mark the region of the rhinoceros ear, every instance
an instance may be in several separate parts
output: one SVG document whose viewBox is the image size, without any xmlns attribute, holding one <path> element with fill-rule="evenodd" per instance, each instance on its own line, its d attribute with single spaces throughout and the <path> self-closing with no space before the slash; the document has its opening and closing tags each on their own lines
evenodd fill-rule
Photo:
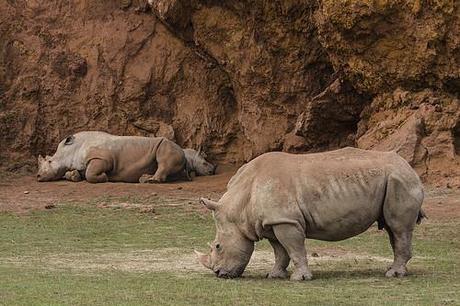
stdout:
<svg viewBox="0 0 460 306">
<path fill-rule="evenodd" d="M 195 250 L 194 251 L 199 262 L 205 267 L 209 269 L 211 269 L 210 258 L 210 256 L 206 254 L 199 252 Z"/>
<path fill-rule="evenodd" d="M 209 209 L 213 211 L 217 210 L 219 208 L 219 204 L 216 202 L 209 199 L 204 198 L 200 198 L 200 203 L 207 207 Z"/>
<path fill-rule="evenodd" d="M 66 136 L 64 144 L 67 145 L 71 145 L 74 141 L 75 137 L 72 135 L 71 135 L 67 137 Z"/>
</svg>

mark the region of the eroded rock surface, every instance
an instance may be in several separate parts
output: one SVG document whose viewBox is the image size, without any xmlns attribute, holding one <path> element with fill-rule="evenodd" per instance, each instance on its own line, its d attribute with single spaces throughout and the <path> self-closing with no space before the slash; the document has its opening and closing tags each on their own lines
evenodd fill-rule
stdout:
<svg viewBox="0 0 460 306">
<path fill-rule="evenodd" d="M 386 150 L 395 150 L 401 155 L 412 165 L 416 167 L 424 178 L 434 181 L 445 181 L 446 176 L 453 179 L 455 185 L 460 187 L 460 157 L 458 147 L 459 136 L 458 131 L 460 119 L 460 100 L 456 97 L 436 93 L 431 90 L 425 90 L 415 93 L 398 89 L 391 93 L 378 96 L 362 113 L 362 119 L 359 124 L 357 146 L 365 149 Z"/>
<path fill-rule="evenodd" d="M 83 130 L 100 130 L 123 135 L 157 135 L 167 137 L 186 147 L 203 147 L 213 161 L 242 163 L 266 151 L 312 152 L 350 145 L 381 150 L 395 149 L 426 177 L 451 177 L 458 175 L 460 147 L 459 99 L 460 81 L 460 4 L 454 0 L 430 2 L 415 0 L 359 1 L 235 1 L 165 0 L 57 1 L 0 1 L 0 164 L 12 170 L 36 166 L 33 156 L 52 152 L 57 142 L 68 134 Z"/>
</svg>

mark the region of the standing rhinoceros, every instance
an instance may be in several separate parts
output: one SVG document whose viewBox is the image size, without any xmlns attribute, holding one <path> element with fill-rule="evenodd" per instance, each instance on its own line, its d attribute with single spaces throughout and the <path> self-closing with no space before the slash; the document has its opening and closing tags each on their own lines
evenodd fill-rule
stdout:
<svg viewBox="0 0 460 306">
<path fill-rule="evenodd" d="M 96 131 L 86 131 L 77 133 L 66 138 L 60 142 L 54 156 L 38 157 L 39 168 L 37 176 L 38 181 L 48 181 L 61 179 L 64 175 L 70 180 L 79 180 L 80 173 L 85 175 L 87 182 L 96 183 L 111 181 L 118 182 L 164 182 L 168 177 L 185 171 L 186 163 L 184 152 L 177 144 L 162 137 L 118 136 Z"/>
<path fill-rule="evenodd" d="M 207 255 L 197 252 L 198 259 L 206 267 L 212 270 L 219 277 L 237 277 L 242 274 L 252 255 L 255 241 L 267 238 L 274 249 L 275 257 L 275 265 L 267 277 L 274 278 L 285 278 L 288 274 L 286 269 L 292 260 L 294 267 L 290 280 L 310 280 L 312 275 L 307 265 L 306 251 L 304 243 L 305 238 L 332 241 L 338 241 L 355 236 L 367 230 L 377 220 L 380 229 L 386 228 L 394 254 L 394 261 L 385 274 L 389 277 L 406 275 L 406 264 L 411 257 L 411 240 L 414 227 L 424 216 L 421 207 L 424 196 L 422 184 L 418 176 L 405 160 L 393 152 L 376 152 L 350 148 L 344 149 L 323 153 L 298 155 L 276 152 L 263 154 L 240 168 L 227 185 L 227 191 L 218 202 L 202 198 L 200 202 L 213 211 L 217 229 L 215 241 L 211 245 L 211 254 Z"/>
</svg>

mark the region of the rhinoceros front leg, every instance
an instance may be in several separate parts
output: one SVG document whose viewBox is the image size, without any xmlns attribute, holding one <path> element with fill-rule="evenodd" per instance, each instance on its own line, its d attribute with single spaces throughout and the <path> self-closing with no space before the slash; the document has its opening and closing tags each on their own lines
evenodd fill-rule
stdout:
<svg viewBox="0 0 460 306">
<path fill-rule="evenodd" d="M 305 235 L 297 226 L 290 224 L 279 224 L 273 226 L 273 230 L 276 237 L 281 244 L 287 252 L 294 265 L 294 271 L 291 276 L 290 279 L 295 281 L 308 280 L 312 279 L 312 274 L 308 268 L 307 261 L 305 245 Z"/>
<path fill-rule="evenodd" d="M 82 179 L 80 172 L 77 170 L 73 170 L 71 171 L 67 171 L 64 176 L 66 180 L 76 182 L 80 182 Z"/>
<path fill-rule="evenodd" d="M 288 277 L 287 267 L 288 267 L 290 260 L 289 256 L 287 252 L 281 244 L 277 241 L 273 240 L 269 240 L 270 243 L 274 250 L 275 258 L 275 262 L 274 266 L 272 270 L 267 276 L 267 278 L 283 278 L 283 279 Z"/>
</svg>

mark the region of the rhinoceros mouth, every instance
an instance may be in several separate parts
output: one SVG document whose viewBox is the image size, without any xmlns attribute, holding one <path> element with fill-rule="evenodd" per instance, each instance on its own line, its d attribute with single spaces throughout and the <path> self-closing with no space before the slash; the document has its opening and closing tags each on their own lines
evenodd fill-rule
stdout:
<svg viewBox="0 0 460 306">
<path fill-rule="evenodd" d="M 44 182 L 55 181 L 60 179 L 60 176 L 43 175 L 37 174 L 37 181 L 40 182 Z"/>
<path fill-rule="evenodd" d="M 37 177 L 37 181 L 39 182 L 43 182 L 52 181 L 52 178 L 45 175 L 42 175 L 38 174 Z"/>
<path fill-rule="evenodd" d="M 218 269 L 214 271 L 215 274 L 218 278 L 231 279 L 240 277 L 243 273 L 244 272 L 244 268 L 239 268 L 234 271 L 230 272 L 229 272 L 222 269 Z"/>
<path fill-rule="evenodd" d="M 216 273 L 216 275 L 218 278 L 227 279 L 231 279 L 239 277 L 238 275 L 227 273 Z"/>
</svg>

